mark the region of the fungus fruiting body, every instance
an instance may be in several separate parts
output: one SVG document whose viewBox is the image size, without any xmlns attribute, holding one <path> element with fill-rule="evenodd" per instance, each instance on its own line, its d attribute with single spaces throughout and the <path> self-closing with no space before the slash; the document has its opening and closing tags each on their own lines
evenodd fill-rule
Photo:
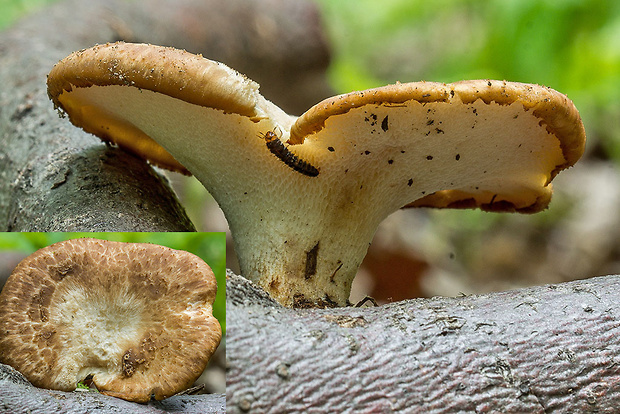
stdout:
<svg viewBox="0 0 620 414">
<path fill-rule="evenodd" d="M 124 243 L 91 239 L 75 239 L 57 243 L 39 250 L 22 261 L 12 273 L 0 295 L 0 361 L 17 369 L 35 386 L 66 391 L 74 390 L 80 381 L 90 377 L 101 393 L 133 401 L 146 402 L 152 397 L 163 399 L 190 387 L 201 374 L 220 341 L 221 329 L 218 321 L 211 314 L 216 292 L 216 283 L 212 271 L 204 261 L 190 253 L 156 245 L 137 243 Z"/>
<path fill-rule="evenodd" d="M 118 43 L 98 46 L 72 54 L 55 65 L 48 78 L 48 92 L 55 105 L 65 111 L 74 124 L 166 168 L 194 174 L 218 202 L 228 220 L 243 275 L 255 281 L 283 304 L 346 305 L 352 281 L 380 221 L 401 207 L 476 208 L 492 211 L 537 212 L 548 206 L 552 191 L 550 182 L 559 171 L 573 165 L 584 151 L 585 135 L 578 111 L 567 97 L 547 87 L 502 81 L 480 80 L 444 84 L 429 82 L 402 83 L 336 96 L 319 103 L 298 118 L 290 116 L 260 95 L 257 84 L 219 63 L 182 51 L 150 45 Z M 278 129 L 288 153 L 274 157 L 263 136 Z M 284 156 L 303 161 L 314 174 L 307 174 L 283 160 Z"/>
</svg>

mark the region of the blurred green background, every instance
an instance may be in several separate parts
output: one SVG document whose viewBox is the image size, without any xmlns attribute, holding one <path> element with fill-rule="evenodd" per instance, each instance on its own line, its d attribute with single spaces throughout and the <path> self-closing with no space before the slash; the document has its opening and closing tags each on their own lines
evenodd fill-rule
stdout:
<svg viewBox="0 0 620 414">
<path fill-rule="evenodd" d="M 0 29 L 4 28 L 12 23 L 13 21 L 32 10 L 34 10 L 54 1 L 52 0 L 0 0 Z"/>
<path fill-rule="evenodd" d="M 216 277 L 218 285 L 218 290 L 213 310 L 214 315 L 220 322 L 224 333 L 226 325 L 225 306 L 225 295 L 226 257 L 225 234 L 220 232 L 208 233 L 78 233 L 74 232 L 60 233 L 0 233 L 0 251 L 17 251 L 29 254 L 39 249 L 57 242 L 75 238 L 88 237 L 106 240 L 137 243 L 150 243 L 169 247 L 178 250 L 188 251 L 203 259 L 212 269 Z"/>
</svg>

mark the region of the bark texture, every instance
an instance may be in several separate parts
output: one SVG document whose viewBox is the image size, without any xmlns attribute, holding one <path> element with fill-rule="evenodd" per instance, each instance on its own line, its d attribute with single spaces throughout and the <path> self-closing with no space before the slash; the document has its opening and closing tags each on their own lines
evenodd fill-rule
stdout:
<svg viewBox="0 0 620 414">
<path fill-rule="evenodd" d="M 226 403 L 224 394 L 216 394 L 196 396 L 188 395 L 177 395 L 161 401 L 152 401 L 147 404 L 138 404 L 92 392 L 66 392 L 40 389 L 33 386 L 17 371 L 9 366 L 0 364 L 0 412 L 16 414 L 29 413 L 56 413 L 77 414 L 102 413 L 149 414 L 177 413 L 222 414 L 226 412 Z"/>
<path fill-rule="evenodd" d="M 328 61 L 328 52 L 323 39 L 317 10 L 312 3 L 289 0 L 233 0 L 227 1 L 167 0 L 125 1 L 121 0 L 61 1 L 23 20 L 0 34 L 0 179 L 0 231 L 186 231 L 194 228 L 164 177 L 142 161 L 119 150 L 105 147 L 98 139 L 74 127 L 55 113 L 46 93 L 45 76 L 57 61 L 74 51 L 100 43 L 121 40 L 152 43 L 183 48 L 226 63 L 263 83 L 265 95 L 292 111 L 309 104 L 329 93 L 323 74 Z"/>
<path fill-rule="evenodd" d="M 283 308 L 245 279 L 229 273 L 227 284 L 227 407 L 228 413 L 311 413 L 328 412 L 351 413 L 367 412 L 482 413 L 618 413 L 620 399 L 620 276 L 608 276 L 573 282 L 477 296 L 409 300 L 379 307 L 302 310 Z"/>
</svg>

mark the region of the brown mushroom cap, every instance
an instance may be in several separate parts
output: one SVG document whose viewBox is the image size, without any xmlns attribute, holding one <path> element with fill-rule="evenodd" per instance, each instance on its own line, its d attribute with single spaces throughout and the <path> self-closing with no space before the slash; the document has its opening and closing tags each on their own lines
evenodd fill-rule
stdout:
<svg viewBox="0 0 620 414">
<path fill-rule="evenodd" d="M 551 165 L 546 178 L 535 194 L 531 192 L 523 193 L 519 184 L 500 191 L 480 185 L 469 188 L 439 189 L 417 194 L 405 201 L 401 207 L 476 208 L 492 211 L 536 212 L 546 208 L 551 198 L 550 182 L 558 172 L 574 164 L 584 151 L 585 133 L 578 111 L 565 95 L 544 86 L 502 81 L 482 80 L 464 81 L 448 84 L 429 82 L 402 83 L 332 97 L 316 105 L 294 121 L 261 96 L 257 84 L 224 65 L 187 52 L 167 47 L 119 42 L 112 44 L 100 45 L 74 53 L 56 64 L 48 76 L 48 93 L 55 106 L 63 109 L 75 124 L 107 141 L 111 141 L 159 166 L 190 175 L 192 160 L 177 161 L 178 149 L 172 144 L 162 145 L 161 135 L 174 135 L 175 131 L 163 121 L 160 125 L 158 111 L 169 109 L 166 97 L 225 114 L 236 114 L 253 123 L 269 120 L 278 128 L 293 146 L 301 145 L 308 139 L 315 141 L 314 146 L 334 147 L 333 140 L 325 140 L 320 133 L 330 121 L 349 116 L 350 111 L 362 109 L 374 111 L 373 116 L 381 117 L 382 127 L 396 126 L 412 143 L 427 136 L 434 140 L 437 147 L 455 147 L 454 157 L 462 157 L 455 139 L 463 138 L 474 143 L 478 136 L 496 135 L 498 151 L 512 150 L 504 145 L 511 142 L 522 144 L 524 135 L 544 146 L 544 134 L 556 137 L 563 159 L 556 157 L 549 148 L 537 148 L 538 156 Z M 515 120 L 522 114 L 545 128 L 534 135 L 527 125 L 516 121 L 509 125 L 506 119 L 506 108 L 512 106 L 517 110 L 508 112 Z M 414 113 L 428 114 L 422 121 L 434 127 L 427 129 L 395 124 L 395 119 L 415 119 Z M 460 117 L 449 132 L 441 127 L 442 117 Z M 370 136 L 368 131 L 353 136 L 354 145 L 361 147 Z M 232 129 L 218 117 L 209 120 L 217 129 Z M 182 144 L 192 153 L 195 145 L 214 145 L 193 141 Z M 193 136 L 186 125 L 176 132 L 184 136 Z M 308 155 L 315 162 L 329 161 L 315 153 Z M 517 152 L 523 153 L 535 151 L 531 146 L 521 146 Z M 147 131 L 150 124 L 159 131 L 152 136 Z M 517 158 L 513 164 L 525 170 L 532 165 L 521 165 Z M 154 95 L 142 101 L 132 91 L 139 91 L 137 95 Z M 358 126 L 351 127 L 345 123 L 344 129 L 351 131 Z M 402 115 L 397 114 L 399 108 L 407 108 Z M 228 116 L 230 123 L 240 122 Z M 505 177 L 491 172 L 502 181 Z M 438 130 L 443 136 L 433 137 Z M 149 108 L 144 106 L 150 98 Z M 240 135 L 248 128 L 241 128 Z"/>
<path fill-rule="evenodd" d="M 66 391 L 74 390 L 78 382 L 90 376 L 100 392 L 132 401 L 145 402 L 153 396 L 159 400 L 168 397 L 192 385 L 201 374 L 220 341 L 221 331 L 219 323 L 211 314 L 216 292 L 215 278 L 209 266 L 194 254 L 156 245 L 137 243 L 124 243 L 91 239 L 75 239 L 54 244 L 39 250 L 25 259 L 17 266 L 0 294 L 0 361 L 17 369 L 35 386 Z"/>
</svg>

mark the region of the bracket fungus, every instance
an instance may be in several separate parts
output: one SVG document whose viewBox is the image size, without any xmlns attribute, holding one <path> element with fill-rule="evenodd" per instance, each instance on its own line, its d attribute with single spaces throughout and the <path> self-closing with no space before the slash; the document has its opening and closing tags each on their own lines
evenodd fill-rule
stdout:
<svg viewBox="0 0 620 414">
<path fill-rule="evenodd" d="M 125 243 L 92 239 L 75 239 L 57 243 L 41 249 L 26 258 L 17 266 L 0 294 L 0 362 L 17 368 L 34 386 L 65 391 L 74 390 L 79 382 L 90 377 L 101 393 L 136 402 L 147 402 L 153 394 L 158 401 L 190 387 L 203 371 L 222 338 L 220 324 L 211 314 L 217 288 L 215 278 L 209 266 L 194 254 L 161 246 L 141 243 Z"/>
<path fill-rule="evenodd" d="M 565 95 L 544 86 L 491 80 L 462 81 L 450 84 L 427 82 L 402 83 L 336 96 L 315 105 L 300 117 L 290 116 L 261 95 L 257 84 L 224 65 L 184 51 L 151 45 L 114 43 L 76 52 L 59 62 L 48 75 L 48 93 L 55 106 L 65 112 L 74 124 L 167 169 L 194 174 L 215 198 L 228 220 L 243 275 L 256 282 L 284 305 L 346 305 L 351 284 L 379 223 L 388 215 L 401 207 L 476 208 L 491 211 L 537 212 L 547 207 L 552 193 L 550 182 L 558 172 L 576 163 L 585 148 L 585 132 L 577 109 Z"/>
</svg>

